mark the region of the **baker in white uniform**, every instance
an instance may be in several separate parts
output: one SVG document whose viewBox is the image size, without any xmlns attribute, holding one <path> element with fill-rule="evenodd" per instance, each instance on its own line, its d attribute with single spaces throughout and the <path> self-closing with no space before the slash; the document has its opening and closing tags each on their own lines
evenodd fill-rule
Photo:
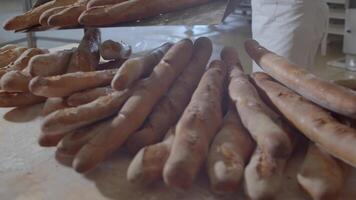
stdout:
<svg viewBox="0 0 356 200">
<path fill-rule="evenodd" d="M 314 59 L 325 32 L 327 26 L 328 20 L 327 14 L 328 10 L 327 4 L 322 0 L 252 0 L 252 26 L 253 38 L 256 40 L 262 45 L 276 53 L 287 58 L 297 64 L 306 67 L 312 67 L 314 64 Z M 253 71 L 262 71 L 254 62 Z"/>
</svg>

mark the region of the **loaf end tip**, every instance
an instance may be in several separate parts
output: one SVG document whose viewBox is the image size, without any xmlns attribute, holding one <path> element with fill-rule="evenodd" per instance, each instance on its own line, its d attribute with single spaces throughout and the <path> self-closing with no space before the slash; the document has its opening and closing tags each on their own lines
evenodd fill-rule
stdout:
<svg viewBox="0 0 356 200">
<path fill-rule="evenodd" d="M 192 185 L 195 177 L 193 176 L 181 167 L 178 166 L 180 165 L 174 165 L 175 167 L 172 165 L 166 164 L 163 171 L 163 179 L 165 183 L 169 186 L 180 190 L 184 190 L 189 189 Z"/>
<path fill-rule="evenodd" d="M 77 157 L 75 157 L 73 161 L 72 166 L 74 168 L 76 172 L 81 173 L 85 173 L 91 170 L 93 168 L 90 165 L 81 159 Z"/>
</svg>

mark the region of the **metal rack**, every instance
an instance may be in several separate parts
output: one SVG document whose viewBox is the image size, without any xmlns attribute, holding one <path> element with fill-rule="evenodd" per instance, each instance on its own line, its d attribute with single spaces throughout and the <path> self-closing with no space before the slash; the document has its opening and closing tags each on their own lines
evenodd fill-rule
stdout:
<svg viewBox="0 0 356 200">
<path fill-rule="evenodd" d="M 182 10 L 164 14 L 148 19 L 114 25 L 107 27 L 117 27 L 140 26 L 178 25 L 191 26 L 196 25 L 200 25 L 209 24 L 207 25 L 217 24 L 221 22 L 225 14 L 226 15 L 230 4 L 228 2 L 238 2 L 241 0 L 227 0 L 223 1 L 221 0 L 219 1 L 211 1 L 211 3 L 205 4 L 200 6 L 189 8 Z M 22 32 L 26 32 L 26 38 L 22 38 L 17 40 L 9 41 L 5 43 L 0 44 L 0 46 L 12 43 L 17 43 L 27 41 L 29 47 L 37 47 L 37 40 L 42 40 L 60 42 L 76 43 L 80 42 L 76 40 L 53 37 L 39 36 L 38 35 L 37 31 L 45 31 L 48 29 L 41 30 L 41 26 L 30 28 Z M 25 12 L 29 10 L 34 6 L 40 5 L 40 4 L 50 0 L 37 0 L 35 4 L 30 0 L 23 0 L 23 6 Z M 63 28 L 66 29 L 82 29 L 86 27 L 79 27 Z M 205 12 L 208 10 L 210 12 Z"/>
</svg>

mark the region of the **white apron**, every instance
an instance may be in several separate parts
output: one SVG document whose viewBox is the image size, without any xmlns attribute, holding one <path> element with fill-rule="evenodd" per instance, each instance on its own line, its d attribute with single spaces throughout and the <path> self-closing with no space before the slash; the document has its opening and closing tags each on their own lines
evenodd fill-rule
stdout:
<svg viewBox="0 0 356 200">
<path fill-rule="evenodd" d="M 270 50 L 278 54 L 287 58 L 297 64 L 306 68 L 314 66 L 314 58 L 316 54 L 327 26 L 328 20 L 327 14 L 328 10 L 327 4 L 321 0 L 252 0 L 252 26 L 253 38 Z M 262 71 L 254 62 L 253 71 Z"/>
</svg>

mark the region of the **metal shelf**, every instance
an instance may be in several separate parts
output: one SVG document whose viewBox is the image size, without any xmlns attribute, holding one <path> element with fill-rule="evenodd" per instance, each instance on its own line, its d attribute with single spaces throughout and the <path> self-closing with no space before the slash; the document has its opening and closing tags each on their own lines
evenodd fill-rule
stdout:
<svg viewBox="0 0 356 200">
<path fill-rule="evenodd" d="M 346 0 L 326 0 L 327 3 L 338 4 L 346 4 Z"/>
<path fill-rule="evenodd" d="M 344 35 L 345 27 L 343 24 L 329 24 L 328 32 L 329 34 L 340 35 Z"/>
<path fill-rule="evenodd" d="M 329 17 L 332 19 L 342 19 L 344 20 L 346 16 L 346 14 L 345 9 L 339 9 L 331 8 L 330 11 Z"/>
<path fill-rule="evenodd" d="M 328 28 L 322 42 L 321 49 L 321 54 L 326 56 L 328 43 L 329 42 L 328 35 L 334 35 L 341 36 L 343 37 L 345 33 L 345 27 L 344 23 L 346 18 L 346 6 L 348 2 L 347 0 L 326 0 L 327 5 L 328 4 L 330 11 L 328 17 Z"/>
</svg>

